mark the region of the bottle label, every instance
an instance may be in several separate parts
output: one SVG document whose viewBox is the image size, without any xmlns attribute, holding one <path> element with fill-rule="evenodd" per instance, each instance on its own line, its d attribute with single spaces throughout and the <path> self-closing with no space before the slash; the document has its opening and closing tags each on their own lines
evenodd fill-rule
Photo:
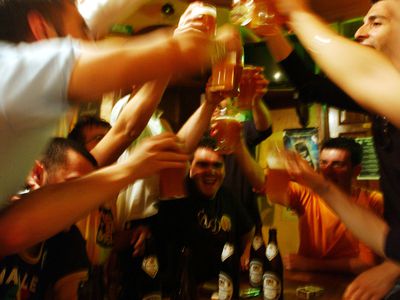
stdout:
<svg viewBox="0 0 400 300">
<path fill-rule="evenodd" d="M 155 293 L 148 294 L 143 297 L 142 300 L 160 300 L 162 299 L 161 294 L 160 292 L 153 292 Z"/>
<path fill-rule="evenodd" d="M 263 288 L 264 300 L 275 300 L 279 299 L 281 292 L 281 282 L 279 278 L 273 273 L 269 272 L 265 272 L 263 276 Z"/>
<path fill-rule="evenodd" d="M 228 258 L 234 253 L 234 245 L 229 243 L 225 243 L 223 250 L 221 254 L 221 261 L 223 262 Z"/>
<path fill-rule="evenodd" d="M 254 250 L 257 251 L 263 244 L 263 240 L 261 236 L 254 236 L 252 245 Z"/>
<path fill-rule="evenodd" d="M 150 276 L 150 277 L 155 278 L 158 272 L 158 267 L 159 269 L 157 257 L 153 255 L 154 256 L 149 256 L 144 258 L 142 264 L 142 268 L 144 272 Z"/>
<path fill-rule="evenodd" d="M 275 243 L 269 243 L 266 248 L 266 256 L 269 261 L 270 261 L 275 258 L 278 253 L 278 249 Z"/>
<path fill-rule="evenodd" d="M 219 280 L 218 287 L 219 287 L 218 292 L 218 299 L 221 300 L 228 300 L 232 299 L 233 291 L 233 282 L 231 277 L 227 274 L 223 272 L 220 272 L 219 276 Z"/>
<path fill-rule="evenodd" d="M 249 272 L 249 277 L 250 285 L 254 287 L 258 287 L 262 286 L 263 274 L 263 265 L 262 261 L 255 259 L 254 259 L 250 261 Z"/>
</svg>

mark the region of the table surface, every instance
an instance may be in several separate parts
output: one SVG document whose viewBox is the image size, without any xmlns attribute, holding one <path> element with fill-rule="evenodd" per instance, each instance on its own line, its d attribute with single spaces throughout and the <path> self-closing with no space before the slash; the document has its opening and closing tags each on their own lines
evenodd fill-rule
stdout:
<svg viewBox="0 0 400 300">
<path fill-rule="evenodd" d="M 347 286 L 354 278 L 354 276 L 339 273 L 317 272 L 305 272 L 285 271 L 284 278 L 284 300 L 295 300 L 302 299 L 296 296 L 296 289 L 299 287 L 309 285 L 317 286 L 323 288 L 323 293 L 316 297 L 311 298 L 309 299 L 324 300 L 338 300 L 342 299 L 343 294 Z M 203 290 L 198 300 L 210 300 L 212 292 Z M 243 276 L 241 284 L 241 289 L 245 289 L 250 287 L 247 281 L 247 277 Z M 260 296 L 249 298 L 256 300 L 262 299 L 262 293 Z M 210 285 L 217 289 L 217 284 L 215 283 Z"/>
</svg>

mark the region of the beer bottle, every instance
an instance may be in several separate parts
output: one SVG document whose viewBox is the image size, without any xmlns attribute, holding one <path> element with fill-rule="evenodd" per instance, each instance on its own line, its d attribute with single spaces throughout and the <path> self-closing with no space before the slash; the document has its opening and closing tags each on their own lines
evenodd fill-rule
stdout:
<svg viewBox="0 0 400 300">
<path fill-rule="evenodd" d="M 277 230 L 274 228 L 269 228 L 269 238 L 268 243 L 266 247 L 264 263 L 263 286 L 263 291 L 264 299 L 273 300 L 283 300 L 283 266 L 277 243 Z"/>
<path fill-rule="evenodd" d="M 263 275 L 264 265 L 263 267 L 264 257 L 266 249 L 262 235 L 262 224 L 256 226 L 256 230 L 253 239 L 250 251 L 250 255 L 249 278 L 249 282 L 251 286 L 257 288 L 261 288 L 263 283 Z"/>
<path fill-rule="evenodd" d="M 228 237 L 224 246 L 222 250 L 221 257 L 221 261 L 219 277 L 218 286 L 218 300 L 224 300 L 239 299 L 239 278 L 240 268 L 239 263 L 238 254 L 235 248 L 235 244 L 233 235 L 231 231 L 228 231 L 227 234 Z"/>
<path fill-rule="evenodd" d="M 161 300 L 161 283 L 159 271 L 159 265 L 158 261 L 156 248 L 154 238 L 150 237 L 145 240 L 145 250 L 141 266 L 141 300 Z"/>
<path fill-rule="evenodd" d="M 178 284 L 177 288 L 173 296 L 172 295 L 172 300 L 192 300 L 196 299 L 196 286 L 193 279 L 192 274 L 189 270 L 189 263 L 191 255 L 190 250 L 187 246 L 183 246 L 181 250 L 181 254 L 179 267 L 178 272 Z"/>
</svg>

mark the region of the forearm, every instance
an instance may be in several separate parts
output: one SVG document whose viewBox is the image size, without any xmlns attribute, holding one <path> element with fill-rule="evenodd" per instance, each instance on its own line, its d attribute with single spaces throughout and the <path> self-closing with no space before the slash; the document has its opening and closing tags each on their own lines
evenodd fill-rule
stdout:
<svg viewBox="0 0 400 300">
<path fill-rule="evenodd" d="M 268 47 L 269 51 L 276 61 L 279 62 L 287 58 L 294 49 L 290 43 L 287 39 L 283 34 L 281 30 L 280 30 L 274 35 L 269 35 L 265 36 L 265 40 Z"/>
<path fill-rule="evenodd" d="M 317 17 L 310 12 L 302 11 L 296 11 L 291 14 L 290 19 L 290 24 L 298 37 L 317 63 L 332 80 L 349 95 L 367 109 L 385 115 L 394 123 L 398 126 L 400 125 L 399 113 L 396 109 L 400 90 L 400 74 L 389 60 L 375 50 L 357 44 L 343 37 L 339 36 L 335 33 Z M 378 104 L 377 99 L 381 100 Z"/>
<path fill-rule="evenodd" d="M 202 136 L 203 136 L 209 126 L 211 117 L 217 105 L 206 102 L 204 102 L 190 117 L 185 123 L 182 127 L 177 134 L 178 138 L 184 143 L 186 153 L 190 153 L 193 152 Z"/>
<path fill-rule="evenodd" d="M 321 197 L 339 216 L 345 225 L 352 231 L 354 235 L 362 241 L 376 253 L 384 258 L 384 247 L 386 238 L 388 231 L 388 226 L 385 221 L 370 211 L 354 203 L 347 194 L 343 192 L 332 183 L 325 181 L 314 187 L 314 191 L 318 193 Z"/>
<path fill-rule="evenodd" d="M 96 146 L 91 152 L 98 162 L 99 166 L 103 166 L 108 165 L 116 161 L 123 152 L 140 134 L 146 126 L 151 116 L 157 107 L 160 101 L 169 81 L 169 76 L 167 76 L 144 84 L 136 94 L 132 98 L 123 109 L 115 124 L 105 136 Z"/>
<path fill-rule="evenodd" d="M 304 271 L 325 271 L 344 272 L 358 274 L 373 266 L 374 264 L 373 262 L 369 262 L 365 261 L 360 258 L 349 258 L 327 259 L 317 259 L 306 257 L 308 258 L 303 257 L 305 265 Z"/>
<path fill-rule="evenodd" d="M 1 212 L 0 219 L 0 256 L 3 256 L 18 252 L 31 246 L 65 229 L 86 215 L 92 210 L 96 208 L 107 199 L 113 197 L 125 186 L 132 180 L 131 176 L 134 176 L 130 168 L 122 166 L 112 166 L 105 169 L 100 170 L 78 179 L 65 182 L 60 184 L 50 185 L 32 192 L 25 197 L 17 201 Z"/>
<path fill-rule="evenodd" d="M 265 178 L 264 171 L 258 163 L 258 162 L 253 159 L 243 141 L 242 140 L 236 149 L 234 154 L 243 172 L 250 183 L 255 190 L 262 190 L 264 187 Z"/>
<path fill-rule="evenodd" d="M 261 99 L 259 100 L 254 102 L 252 109 L 253 119 L 255 126 L 258 131 L 264 131 L 268 129 L 271 126 L 272 122 L 270 113 L 266 106 Z"/>
</svg>

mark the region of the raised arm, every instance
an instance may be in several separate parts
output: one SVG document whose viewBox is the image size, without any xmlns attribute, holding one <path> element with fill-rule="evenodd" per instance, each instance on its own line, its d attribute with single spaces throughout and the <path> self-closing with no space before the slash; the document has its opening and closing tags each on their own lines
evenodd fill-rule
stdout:
<svg viewBox="0 0 400 300">
<path fill-rule="evenodd" d="M 342 191 L 332 183 L 316 172 L 309 166 L 307 162 L 294 153 L 287 154 L 287 168 L 290 175 L 294 180 L 304 185 L 309 187 L 314 191 L 319 194 L 322 199 L 336 212 L 346 226 L 352 231 L 354 235 L 362 241 L 379 255 L 385 258 L 385 246 L 389 228 L 385 221 L 369 210 L 354 203 L 345 192 Z"/>
<path fill-rule="evenodd" d="M 280 11 L 289 17 L 289 24 L 307 50 L 317 63 L 334 82 L 356 101 L 368 110 L 372 111 L 385 116 L 396 126 L 400 126 L 400 107 L 398 104 L 398 96 L 400 93 L 400 76 L 399 72 L 393 64 L 385 57 L 377 51 L 367 47 L 359 45 L 339 35 L 331 30 L 322 20 L 312 13 L 303 0 L 287 0 L 281 1 L 273 0 Z"/>
<path fill-rule="evenodd" d="M 115 162 L 122 153 L 140 134 L 145 127 L 152 114 L 157 107 L 161 99 L 170 78 L 165 77 L 144 84 L 139 90 L 129 101 L 123 109 L 116 122 L 110 130 L 91 152 L 98 162 L 99 166 L 105 166 Z"/>
<path fill-rule="evenodd" d="M 68 87 L 68 96 L 71 101 L 89 101 L 94 98 L 100 97 L 103 93 L 119 89 L 128 89 L 134 84 L 138 84 L 152 80 L 157 77 L 168 76 L 172 73 L 186 73 L 197 72 L 210 63 L 210 56 L 221 59 L 225 51 L 220 50 L 239 49 L 240 43 L 237 32 L 231 27 L 225 27 L 220 30 L 215 40 L 198 30 L 187 30 L 177 35 L 173 36 L 171 31 L 163 30 L 141 37 L 137 37 L 123 45 L 119 42 L 115 45 L 109 41 L 99 42 L 95 44 L 82 42 L 81 54 L 74 65 Z"/>
<path fill-rule="evenodd" d="M 262 96 L 263 97 L 267 91 L 268 82 L 262 74 L 257 74 L 255 79 L 256 81 L 256 85 L 255 96 L 252 103 L 252 111 L 254 124 L 257 131 L 264 131 L 271 127 L 272 122 L 271 118 L 270 113 L 266 106 L 262 100 Z"/>
<path fill-rule="evenodd" d="M 140 145 L 127 162 L 101 169 L 86 176 L 59 184 L 50 185 L 35 191 L 31 193 L 7 207 L 0 212 L 0 257 L 21 251 L 63 230 L 83 217 L 104 202 L 104 199 L 112 199 L 123 188 L 136 179 L 146 177 L 166 168 L 183 168 L 189 156 L 182 154 L 182 146 L 177 140 L 174 134 L 166 133 L 146 140 Z"/>
</svg>

